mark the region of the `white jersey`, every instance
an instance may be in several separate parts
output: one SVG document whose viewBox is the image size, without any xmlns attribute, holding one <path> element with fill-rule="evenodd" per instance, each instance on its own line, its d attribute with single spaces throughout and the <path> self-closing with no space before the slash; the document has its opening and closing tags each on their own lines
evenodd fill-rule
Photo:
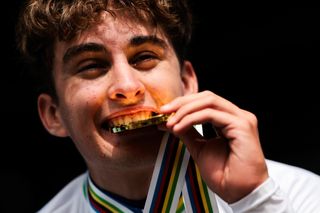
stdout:
<svg viewBox="0 0 320 213">
<path fill-rule="evenodd" d="M 256 189 L 244 198 L 233 204 L 228 204 L 218 197 L 217 198 L 217 204 L 219 209 L 219 213 L 239 213 L 243 212 L 276 213 L 280 212 L 293 213 L 320 213 L 320 177 L 312 172 L 296 167 L 273 161 L 267 160 L 267 164 L 270 177 Z M 86 190 L 85 185 L 88 179 L 88 173 L 84 173 L 75 179 L 66 186 L 47 204 L 38 213 L 97 213 L 90 204 L 86 195 Z M 104 193 L 100 191 L 99 193 Z"/>
</svg>

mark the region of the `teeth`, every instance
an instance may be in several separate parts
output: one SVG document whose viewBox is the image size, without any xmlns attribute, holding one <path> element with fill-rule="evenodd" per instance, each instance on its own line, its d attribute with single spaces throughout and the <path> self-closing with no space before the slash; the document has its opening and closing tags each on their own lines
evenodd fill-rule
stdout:
<svg viewBox="0 0 320 213">
<path fill-rule="evenodd" d="M 111 126 L 111 123 L 108 128 L 111 133 L 120 133 L 129 130 L 138 129 L 136 128 L 141 128 L 153 125 L 156 125 L 161 123 L 167 121 L 170 115 L 166 114 L 158 114 L 152 113 L 152 116 L 149 115 L 148 118 L 141 120 L 129 122 L 129 119 L 123 119 L 126 120 L 130 123 L 122 123 L 119 125 L 115 125 Z M 133 117 L 137 118 L 140 116 L 135 116 Z M 122 116 L 125 117 L 127 116 Z"/>
<path fill-rule="evenodd" d="M 139 120 L 142 120 L 143 118 L 143 117 L 139 112 L 136 116 L 132 116 L 132 121 L 135 122 Z"/>
<path fill-rule="evenodd" d="M 115 118 L 109 121 L 109 125 L 112 126 L 126 125 L 132 122 L 134 122 L 147 119 L 151 117 L 152 113 L 153 112 L 147 111 L 142 111 L 144 112 L 139 112 L 134 114 L 121 116 Z"/>
<path fill-rule="evenodd" d="M 125 116 L 124 119 L 123 119 L 125 124 L 130 123 L 132 120 L 133 119 L 129 116 Z"/>
</svg>

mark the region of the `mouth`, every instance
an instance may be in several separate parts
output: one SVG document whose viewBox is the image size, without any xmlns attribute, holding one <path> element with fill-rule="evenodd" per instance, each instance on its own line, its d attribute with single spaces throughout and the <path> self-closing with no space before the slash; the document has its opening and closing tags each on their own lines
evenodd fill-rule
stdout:
<svg viewBox="0 0 320 213">
<path fill-rule="evenodd" d="M 153 125 L 157 125 L 161 123 L 166 122 L 169 117 L 169 115 L 165 114 L 160 114 L 156 112 L 150 111 L 140 111 L 142 112 L 137 112 L 133 114 L 119 116 L 111 119 L 103 123 L 103 128 L 107 130 L 112 133 L 121 133 L 125 131 L 132 130 L 149 126 Z"/>
</svg>

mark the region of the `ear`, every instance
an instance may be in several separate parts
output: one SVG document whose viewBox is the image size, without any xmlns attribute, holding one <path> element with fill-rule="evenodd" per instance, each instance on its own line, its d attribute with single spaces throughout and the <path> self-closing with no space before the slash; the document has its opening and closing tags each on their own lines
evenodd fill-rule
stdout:
<svg viewBox="0 0 320 213">
<path fill-rule="evenodd" d="M 56 103 L 53 101 L 52 97 L 47 94 L 41 94 L 38 98 L 38 112 L 43 125 L 49 133 L 55 136 L 61 137 L 65 137 L 68 136 L 66 129 L 61 118 L 60 112 L 58 107 Z"/>
<path fill-rule="evenodd" d="M 190 94 L 198 92 L 198 84 L 197 77 L 195 73 L 194 69 L 190 61 L 184 61 L 184 63 L 182 69 L 181 76 L 184 88 L 184 94 Z"/>
</svg>

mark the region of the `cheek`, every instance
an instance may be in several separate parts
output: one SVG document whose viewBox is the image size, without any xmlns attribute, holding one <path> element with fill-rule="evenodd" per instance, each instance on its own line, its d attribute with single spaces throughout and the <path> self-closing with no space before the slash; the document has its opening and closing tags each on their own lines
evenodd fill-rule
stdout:
<svg viewBox="0 0 320 213">
<path fill-rule="evenodd" d="M 102 95 L 100 94 L 100 90 L 96 87 L 78 87 L 76 88 L 72 88 L 68 90 L 67 90 L 66 94 L 67 94 L 65 99 L 68 104 L 69 105 L 73 105 L 73 107 L 77 107 L 86 109 L 89 108 L 94 108 L 98 106 L 102 101 Z"/>
<path fill-rule="evenodd" d="M 104 100 L 102 95 L 99 90 L 95 89 L 97 87 L 71 87 L 65 90 L 65 95 L 63 99 L 65 112 L 65 117 L 67 118 L 67 122 L 74 128 L 80 129 L 84 127 L 84 126 L 93 125 L 95 115 L 96 115 L 100 108 Z M 85 123 L 86 125 L 82 125 Z"/>
<path fill-rule="evenodd" d="M 183 95 L 183 85 L 180 76 L 167 75 L 163 75 L 160 79 L 158 75 L 158 77 L 153 79 L 152 83 L 148 84 L 147 89 L 159 107 L 171 101 L 175 98 L 179 96 Z"/>
<path fill-rule="evenodd" d="M 91 152 L 96 153 L 92 150 L 96 150 L 100 149 L 96 146 L 96 143 L 90 143 L 95 140 L 96 130 L 96 119 L 100 112 L 101 112 L 101 108 L 105 100 L 103 96 L 99 90 L 95 89 L 97 87 L 75 87 L 67 89 L 65 93 L 66 94 L 63 100 L 64 101 L 63 110 L 65 122 L 70 136 L 78 148 L 82 155 L 90 158 Z"/>
</svg>

